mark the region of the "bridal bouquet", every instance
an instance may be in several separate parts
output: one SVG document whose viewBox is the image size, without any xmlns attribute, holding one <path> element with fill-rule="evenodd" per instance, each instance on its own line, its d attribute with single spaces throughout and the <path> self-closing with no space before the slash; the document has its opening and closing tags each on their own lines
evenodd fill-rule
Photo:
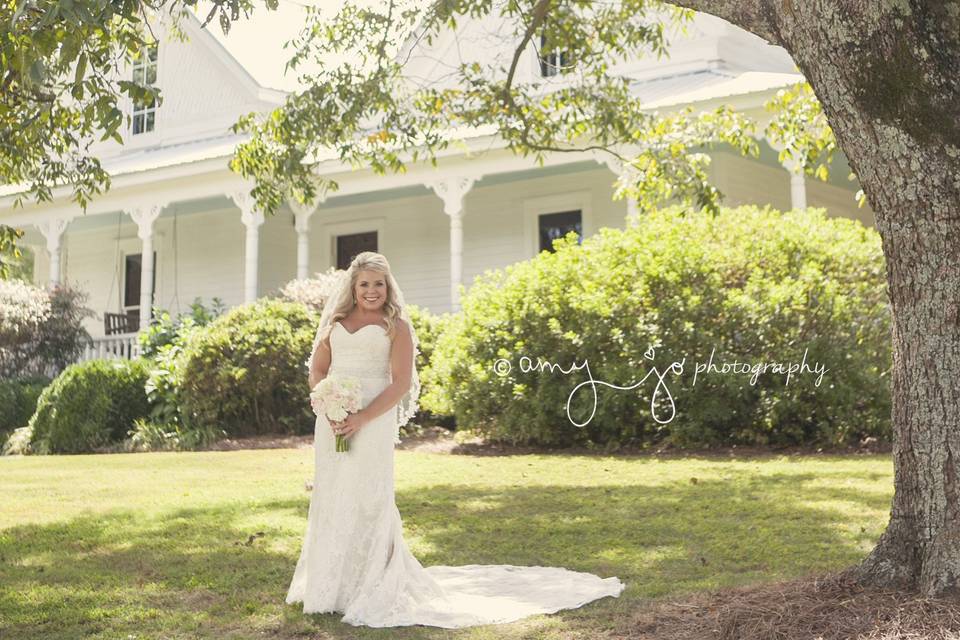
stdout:
<svg viewBox="0 0 960 640">
<path fill-rule="evenodd" d="M 315 414 L 319 416 L 321 412 L 331 421 L 340 421 L 346 418 L 348 414 L 359 411 L 362 407 L 361 386 L 359 380 L 350 376 L 329 375 L 319 382 L 313 389 L 310 394 L 311 405 Z M 347 438 L 341 434 L 336 434 L 336 452 L 343 452 L 348 451 Z"/>
</svg>

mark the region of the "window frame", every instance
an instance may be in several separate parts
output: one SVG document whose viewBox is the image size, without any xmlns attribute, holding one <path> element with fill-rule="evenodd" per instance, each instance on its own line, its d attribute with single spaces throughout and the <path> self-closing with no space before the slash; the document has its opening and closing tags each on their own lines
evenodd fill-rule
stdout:
<svg viewBox="0 0 960 640">
<path fill-rule="evenodd" d="M 562 211 L 542 212 L 537 215 L 537 250 L 539 254 L 545 251 L 552 251 L 552 249 L 542 247 L 543 237 L 541 226 L 544 217 L 565 214 L 577 214 L 579 218 L 579 223 L 581 228 L 579 233 L 581 245 L 584 239 L 583 228 L 583 213 L 580 208 Z"/>
<path fill-rule="evenodd" d="M 157 131 L 159 115 L 159 106 L 155 100 L 151 107 L 145 105 L 139 108 L 136 101 L 130 99 L 130 113 L 131 119 L 128 134 L 139 139 Z M 146 81 L 149 69 L 153 67 L 154 82 L 149 84 L 145 82 L 141 83 L 145 86 L 157 87 L 159 83 L 160 61 L 160 54 L 159 41 L 149 45 L 141 58 L 132 62 L 130 69 L 130 77 L 132 82 L 138 71 L 142 71 Z M 138 117 L 142 117 L 143 129 L 137 133 L 136 126 Z M 153 116 L 153 128 L 146 128 L 148 117 Z M 148 59 L 151 48 L 156 52 L 153 60 Z"/>
<path fill-rule="evenodd" d="M 340 257 L 339 252 L 339 242 L 341 238 L 366 234 L 374 234 L 376 246 L 372 251 L 379 252 L 379 247 L 381 240 L 381 236 L 379 232 L 375 230 L 361 231 L 354 231 L 342 233 L 338 233 L 333 236 L 334 244 L 334 251 L 331 258 L 334 265 L 339 268 Z"/>
<path fill-rule="evenodd" d="M 570 72 L 570 60 L 572 54 L 569 48 L 556 49 L 550 53 L 545 55 L 541 52 L 546 47 L 547 39 L 546 31 L 542 29 L 540 32 L 539 43 L 536 53 L 540 78 L 556 78 L 564 75 Z"/>
<path fill-rule="evenodd" d="M 142 290 L 138 291 L 134 304 L 127 304 L 126 295 L 129 283 L 128 278 L 132 275 L 127 272 L 127 267 L 128 259 L 136 256 L 140 256 L 142 268 L 142 249 L 138 248 L 134 250 L 122 252 L 120 257 L 121 261 L 120 268 L 123 275 L 121 287 L 120 311 L 126 313 L 132 310 L 140 310 L 140 296 Z M 157 267 L 159 259 L 158 250 L 154 247 L 153 254 L 154 265 L 153 272 L 153 305 L 155 308 L 158 295 L 157 272 Z M 133 275 L 134 279 L 139 290 L 140 286 L 140 279 L 141 271 L 138 269 Z"/>
<path fill-rule="evenodd" d="M 523 199 L 524 235 L 525 258 L 531 258 L 539 255 L 539 219 L 541 215 L 576 210 L 581 211 L 581 232 L 583 241 L 594 232 L 593 201 L 593 192 L 589 190 L 580 190 L 551 195 L 532 197 Z"/>
<path fill-rule="evenodd" d="M 326 264 L 327 268 L 337 266 L 337 236 L 349 235 L 357 233 L 376 232 L 377 238 L 378 252 L 383 253 L 386 236 L 384 232 L 387 220 L 383 217 L 371 217 L 357 220 L 353 219 L 337 222 L 323 221 L 321 228 L 321 246 L 325 251 L 327 255 L 318 257 L 321 264 Z M 314 220 L 318 217 L 314 215 Z"/>
</svg>

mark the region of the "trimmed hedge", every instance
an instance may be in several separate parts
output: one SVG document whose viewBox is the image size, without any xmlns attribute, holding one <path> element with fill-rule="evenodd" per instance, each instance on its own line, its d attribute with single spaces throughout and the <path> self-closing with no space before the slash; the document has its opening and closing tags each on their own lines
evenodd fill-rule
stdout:
<svg viewBox="0 0 960 640">
<path fill-rule="evenodd" d="M 428 367 L 437 339 L 451 319 L 451 314 L 447 313 L 439 315 L 432 314 L 428 309 L 411 304 L 407 304 L 407 310 L 409 314 L 419 341 L 419 352 L 417 362 L 418 372 L 422 373 Z"/>
<path fill-rule="evenodd" d="M 423 399 L 431 393 L 430 386 L 434 381 L 430 374 L 430 364 L 438 337 L 445 331 L 447 325 L 453 321 L 454 315 L 450 313 L 445 313 L 437 315 L 433 314 L 427 309 L 408 303 L 407 308 L 419 341 L 419 353 L 417 357 L 417 367 L 421 383 L 421 398 L 419 410 L 415 418 L 419 423 L 425 420 L 451 428 L 455 427 L 454 418 L 448 407 L 443 407 L 444 411 L 437 411 L 440 407 L 439 403 L 426 402 L 429 407 L 424 405 Z M 442 395 L 442 389 L 432 395 Z"/>
<path fill-rule="evenodd" d="M 281 431 L 302 434 L 312 432 L 314 420 L 308 401 L 309 392 L 305 365 L 315 333 L 318 317 L 301 304 L 261 298 L 253 303 L 237 307 L 205 326 L 192 331 L 177 359 L 181 419 L 188 426 L 219 427 L 232 436 L 239 436 Z"/>
<path fill-rule="evenodd" d="M 143 360 L 93 360 L 68 366 L 43 392 L 38 399 L 37 408 L 29 423 L 32 432 L 30 449 L 36 453 L 86 453 L 123 440 L 138 418 L 145 418 L 149 413 L 150 407 L 144 389 L 149 369 Z"/>
<path fill-rule="evenodd" d="M 27 425 L 37 406 L 37 400 L 46 386 L 50 384 L 50 379 L 37 377 L 8 380 L 0 380 L 0 442 L 4 439 L 6 435 L 16 429 Z"/>
<path fill-rule="evenodd" d="M 827 218 L 823 209 L 782 212 L 749 206 L 723 210 L 716 216 L 674 208 L 648 213 L 638 226 L 625 229 L 604 228 L 578 246 L 573 233 L 558 241 L 551 252 L 478 278 L 461 301 L 463 310 L 438 339 L 431 360 L 424 409 L 455 414 L 458 424 L 479 430 L 495 440 L 552 446 L 671 443 L 679 447 L 739 444 L 850 444 L 865 436 L 890 439 L 890 318 L 879 234 L 851 219 Z M 697 363 L 706 364 L 713 350 L 713 363 L 801 363 L 828 368 L 818 388 L 815 374 L 795 374 L 787 385 L 783 374 L 763 373 L 751 385 L 749 373 L 700 373 L 693 383 Z M 520 371 L 521 357 L 564 367 L 587 362 L 593 380 L 635 389 L 621 390 L 597 384 L 595 413 L 589 386 L 573 396 L 568 420 L 567 401 L 577 384 L 589 379 L 585 371 Z M 676 409 L 671 421 L 669 397 L 662 388 L 651 411 L 655 379 L 637 384 L 654 365 L 660 371 L 685 358 L 683 373 L 663 377 Z M 511 368 L 505 376 L 493 372 L 496 360 L 504 358 Z"/>
</svg>

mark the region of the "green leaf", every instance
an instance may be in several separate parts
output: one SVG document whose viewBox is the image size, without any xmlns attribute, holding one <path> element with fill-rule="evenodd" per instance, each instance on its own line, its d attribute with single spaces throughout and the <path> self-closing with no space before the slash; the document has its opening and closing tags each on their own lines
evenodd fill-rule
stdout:
<svg viewBox="0 0 960 640">
<path fill-rule="evenodd" d="M 74 97 L 82 98 L 82 84 L 81 82 L 86 72 L 87 60 L 87 55 L 84 51 L 79 57 L 77 62 L 74 80 L 76 85 L 81 86 L 80 95 Z"/>
<path fill-rule="evenodd" d="M 45 70 L 43 62 L 41 59 L 34 59 L 31 64 L 29 70 L 29 77 L 32 82 L 36 84 L 42 84 L 45 78 Z"/>
</svg>

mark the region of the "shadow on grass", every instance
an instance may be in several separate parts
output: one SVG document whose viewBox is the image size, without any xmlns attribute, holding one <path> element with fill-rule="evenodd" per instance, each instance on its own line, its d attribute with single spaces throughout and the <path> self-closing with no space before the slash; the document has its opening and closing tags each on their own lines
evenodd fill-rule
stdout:
<svg viewBox="0 0 960 640">
<path fill-rule="evenodd" d="M 620 578 L 628 586 L 619 599 L 609 598 L 548 616 L 568 634 L 602 635 L 648 598 L 678 595 L 702 589 L 781 579 L 848 565 L 860 559 L 859 543 L 870 541 L 846 511 L 823 503 L 847 503 L 855 510 L 886 510 L 890 498 L 838 486 L 812 494 L 804 484 L 821 478 L 807 472 L 754 478 L 748 471 L 731 471 L 725 481 L 698 481 L 667 486 L 513 487 L 502 491 L 445 484 L 396 493 L 410 546 L 424 566 L 479 563 L 558 566 Z M 460 632 L 421 627 L 390 629 L 356 628 L 339 622 L 340 614 L 303 616 L 299 605 L 285 605 L 283 601 L 301 543 L 303 526 L 294 531 L 276 523 L 292 517 L 306 520 L 308 495 L 302 497 L 252 504 L 239 502 L 213 508 L 176 510 L 157 520 L 129 511 L 80 516 L 63 523 L 0 528 L 0 636 L 20 639 L 93 637 L 182 638 L 190 637 L 245 638 L 266 635 L 283 638 L 323 633 L 330 637 L 449 637 Z M 523 622 L 493 627 L 497 638 L 522 637 Z"/>
<path fill-rule="evenodd" d="M 620 446 L 614 449 L 608 449 L 601 445 L 590 447 L 579 445 L 548 447 L 541 445 L 517 444 L 485 439 L 478 435 L 474 440 L 451 444 L 443 449 L 446 453 L 456 455 L 493 457 L 531 454 L 561 458 L 570 456 L 579 457 L 607 457 L 619 459 L 643 459 L 705 461 L 766 461 L 779 458 L 828 460 L 842 458 L 884 459 L 892 462 L 892 443 L 824 447 L 815 445 L 720 445 L 708 447 L 677 447 L 667 444 L 650 444 Z M 420 443 L 416 437 L 410 437 L 399 448 L 414 448 Z M 433 432 L 435 440 L 437 432 Z"/>
</svg>

